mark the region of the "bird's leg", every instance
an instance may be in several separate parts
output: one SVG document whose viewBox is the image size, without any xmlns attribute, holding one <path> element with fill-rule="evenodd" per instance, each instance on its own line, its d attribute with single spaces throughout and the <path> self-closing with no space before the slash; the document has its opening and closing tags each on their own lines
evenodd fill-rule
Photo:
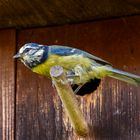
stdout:
<svg viewBox="0 0 140 140">
<path fill-rule="evenodd" d="M 82 76 L 84 75 L 83 74 L 87 73 L 86 72 L 84 68 L 80 65 L 76 65 L 74 68 L 68 71 L 67 70 L 66 77 L 67 77 L 69 82 L 70 82 L 71 85 L 77 84 L 80 85 L 76 90 L 75 92 L 77 93 L 83 85 L 82 84 L 86 82 L 83 82 L 83 78 L 86 78 Z"/>
<path fill-rule="evenodd" d="M 84 84 L 80 85 L 74 90 L 74 92 L 76 95 L 80 89 L 81 89 Z"/>
<path fill-rule="evenodd" d="M 68 78 L 75 77 L 79 77 L 79 75 L 73 74 L 67 74 L 66 77 Z"/>
<path fill-rule="evenodd" d="M 82 75 L 86 72 L 82 66 L 80 65 L 76 65 L 74 69 L 73 68 L 73 73 L 74 71 L 75 75 L 79 76 L 81 82 L 82 80 Z"/>
</svg>

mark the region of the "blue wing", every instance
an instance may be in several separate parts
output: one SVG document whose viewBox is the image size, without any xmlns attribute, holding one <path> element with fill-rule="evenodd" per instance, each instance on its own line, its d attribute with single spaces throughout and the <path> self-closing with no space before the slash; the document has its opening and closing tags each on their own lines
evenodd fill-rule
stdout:
<svg viewBox="0 0 140 140">
<path fill-rule="evenodd" d="M 64 56 L 75 55 L 73 54 L 81 55 L 88 58 L 93 60 L 101 64 L 110 65 L 110 63 L 102 59 L 91 54 L 86 52 L 79 49 L 74 48 L 65 46 L 57 45 L 52 45 L 48 46 L 49 48 L 49 52 L 50 54 L 54 54 Z"/>
</svg>

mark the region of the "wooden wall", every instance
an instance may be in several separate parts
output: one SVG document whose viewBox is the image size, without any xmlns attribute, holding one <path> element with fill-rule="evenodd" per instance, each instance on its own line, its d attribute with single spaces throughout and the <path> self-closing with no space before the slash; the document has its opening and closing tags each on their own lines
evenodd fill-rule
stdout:
<svg viewBox="0 0 140 140">
<path fill-rule="evenodd" d="M 11 140 L 15 139 L 20 140 L 95 140 L 136 140 L 140 139 L 140 96 L 139 94 L 140 88 L 128 85 L 125 83 L 109 78 L 103 79 L 100 86 L 96 92 L 90 95 L 82 97 L 77 97 L 81 108 L 85 117 L 90 125 L 91 133 L 89 137 L 85 138 L 79 138 L 76 136 L 66 115 L 61 102 L 57 94 L 53 89 L 51 81 L 46 78 L 33 73 L 22 64 L 19 62 L 14 63 L 12 56 L 15 52 L 16 45 L 18 49 L 24 44 L 28 42 L 37 42 L 43 44 L 61 44 L 76 47 L 84 50 L 101 57 L 112 63 L 117 68 L 140 75 L 140 56 L 139 58 L 140 50 L 140 16 L 135 16 L 133 17 L 116 19 L 97 22 L 69 25 L 54 27 L 19 30 L 16 35 L 15 30 L 4 30 L 0 31 L 0 83 L 1 87 L 0 96 L 0 139 L 5 140 Z"/>
<path fill-rule="evenodd" d="M 47 26 L 62 25 L 72 23 L 76 23 L 89 21 L 93 21 L 99 19 L 104 19 L 117 17 L 128 16 L 136 15 L 140 14 L 140 1 L 138 0 L 101 0 L 103 1 L 97 0 L 87 0 L 89 1 L 81 0 L 60 0 L 62 1 L 54 0 L 31 0 L 33 1 L 25 0 L 13 0 L 6 0 L 1 0 L 0 3 L 0 28 L 9 28 L 13 27 L 18 28 L 42 27 Z"/>
<path fill-rule="evenodd" d="M 15 125 L 15 100 L 16 102 L 15 95 L 16 94 L 15 91 L 16 87 L 15 82 L 15 65 L 13 59 L 12 60 L 13 55 L 16 51 L 15 52 L 16 46 L 16 34 L 15 30 L 1 30 L 0 33 L 0 140 L 12 140 L 14 139 Z"/>
</svg>

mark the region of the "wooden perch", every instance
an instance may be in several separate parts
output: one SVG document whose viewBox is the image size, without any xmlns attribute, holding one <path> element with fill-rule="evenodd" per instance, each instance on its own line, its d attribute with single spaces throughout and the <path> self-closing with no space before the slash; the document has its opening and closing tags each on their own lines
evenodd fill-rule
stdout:
<svg viewBox="0 0 140 140">
<path fill-rule="evenodd" d="M 69 84 L 68 80 L 67 80 L 62 67 L 58 66 L 55 66 L 51 68 L 50 74 L 52 78 L 54 84 L 62 102 L 66 111 L 68 116 L 69 116 L 71 122 L 74 129 L 77 134 L 77 135 L 82 136 L 84 137 L 88 135 L 89 131 L 88 125 L 85 119 L 84 118 L 82 113 L 79 108 L 77 99 L 76 98 L 70 85 Z"/>
</svg>

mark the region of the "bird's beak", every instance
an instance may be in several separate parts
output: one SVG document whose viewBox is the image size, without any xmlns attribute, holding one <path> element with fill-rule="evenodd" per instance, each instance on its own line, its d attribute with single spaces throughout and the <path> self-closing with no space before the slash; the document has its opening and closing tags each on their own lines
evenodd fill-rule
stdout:
<svg viewBox="0 0 140 140">
<path fill-rule="evenodd" d="M 21 58 L 21 54 L 18 53 L 12 57 L 15 59 Z"/>
</svg>

